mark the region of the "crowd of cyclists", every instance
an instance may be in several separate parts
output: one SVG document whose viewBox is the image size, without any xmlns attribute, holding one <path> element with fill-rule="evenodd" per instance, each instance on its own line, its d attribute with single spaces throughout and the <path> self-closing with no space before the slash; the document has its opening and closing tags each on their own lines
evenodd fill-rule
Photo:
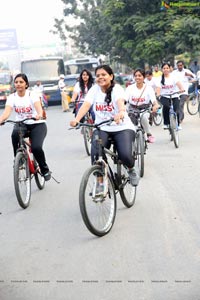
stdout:
<svg viewBox="0 0 200 300">
<path fill-rule="evenodd" d="M 110 148 L 110 137 L 114 141 L 119 158 L 126 167 L 132 185 L 137 186 L 139 182 L 139 176 L 134 166 L 135 162 L 132 153 L 132 147 L 136 134 L 136 122 L 129 117 L 129 111 L 139 111 L 147 107 L 155 114 L 161 103 L 163 107 L 163 128 L 169 128 L 169 104 L 170 94 L 176 92 L 173 96 L 173 106 L 178 118 L 178 129 L 182 130 L 182 123 L 184 119 L 184 104 L 187 98 L 190 82 L 200 78 L 200 69 L 195 62 L 195 73 L 190 69 L 185 68 L 183 60 L 178 60 L 176 69 L 172 69 L 169 63 L 163 63 L 160 69 L 156 66 L 153 70 L 149 70 L 145 71 L 139 68 L 135 69 L 133 73 L 134 83 L 125 88 L 116 83 L 114 73 L 112 69 L 109 65 L 101 65 L 96 68 L 95 73 L 95 81 L 90 71 L 84 69 L 81 73 L 78 81 L 75 86 L 72 98 L 72 102 L 76 103 L 74 112 L 75 116 L 70 122 L 70 126 L 76 127 L 79 122 L 83 122 L 85 114 L 90 111 L 95 123 L 99 123 L 104 120 L 113 119 L 113 122 L 109 125 L 103 125 L 101 129 L 101 136 L 104 146 Z M 5 108 L 0 117 L 0 125 L 10 116 L 13 109 L 15 111 L 17 120 L 34 117 L 35 121 L 31 120 L 26 122 L 24 133 L 26 136 L 30 136 L 32 143 L 32 151 L 39 165 L 45 180 L 51 179 L 51 173 L 47 164 L 43 148 L 43 144 L 47 131 L 46 120 L 43 120 L 42 113 L 41 100 L 36 93 L 29 91 L 29 83 L 26 74 L 17 74 L 14 81 L 15 92 L 8 97 Z M 148 143 L 155 143 L 155 138 L 152 133 L 152 129 L 149 122 L 150 110 L 147 110 L 143 116 L 141 122 L 145 132 L 145 138 Z M 96 146 L 95 131 L 93 133 L 91 147 L 91 162 L 93 165 L 98 150 Z M 12 142 L 15 156 L 19 140 L 17 129 L 14 127 L 12 134 Z"/>
</svg>

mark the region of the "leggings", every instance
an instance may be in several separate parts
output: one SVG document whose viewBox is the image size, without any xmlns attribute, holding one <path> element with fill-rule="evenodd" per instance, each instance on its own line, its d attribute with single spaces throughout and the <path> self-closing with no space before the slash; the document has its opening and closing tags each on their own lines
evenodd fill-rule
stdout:
<svg viewBox="0 0 200 300">
<path fill-rule="evenodd" d="M 28 125 L 23 123 L 23 127 L 24 137 L 30 137 L 31 141 L 31 146 L 32 152 L 40 167 L 42 174 L 46 173 L 49 169 L 46 163 L 45 155 L 43 150 L 42 148 L 44 139 L 45 139 L 47 132 L 47 128 L 46 123 L 40 123 L 36 124 L 32 124 Z M 16 124 L 13 129 L 11 137 L 12 138 L 12 142 L 14 154 L 15 157 L 19 144 L 19 139 L 18 128 Z"/>
<path fill-rule="evenodd" d="M 163 107 L 163 111 L 164 125 L 169 125 L 169 117 L 170 103 L 170 99 L 165 97 L 161 97 L 160 102 L 162 103 Z M 179 98 L 173 98 L 172 103 L 173 101 L 173 108 L 177 115 L 177 116 L 178 126 L 179 124 L 179 105 L 180 101 Z"/>
<path fill-rule="evenodd" d="M 101 130 L 100 132 L 100 136 L 102 140 L 103 146 L 109 149 L 111 145 L 111 140 L 108 138 L 111 138 L 114 142 L 119 158 L 122 162 L 123 164 L 129 168 L 132 168 L 134 165 L 134 159 L 132 155 L 132 145 L 135 139 L 135 131 L 128 129 L 116 132 L 108 132 Z M 95 138 L 97 133 L 97 130 L 95 130 L 92 137 L 91 155 L 91 159 L 92 165 L 97 158 L 98 160 L 98 144 Z"/>
</svg>

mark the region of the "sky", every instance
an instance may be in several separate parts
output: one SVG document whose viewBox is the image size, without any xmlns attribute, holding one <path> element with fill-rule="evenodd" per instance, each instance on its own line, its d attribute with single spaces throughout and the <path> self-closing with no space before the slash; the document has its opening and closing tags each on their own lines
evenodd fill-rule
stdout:
<svg viewBox="0 0 200 300">
<path fill-rule="evenodd" d="M 63 18 L 63 11 L 64 5 L 61 0 L 0 0 L 1 8 L 0 29 L 9 29 L 16 28 L 17 36 L 18 43 L 22 43 L 26 45 L 30 45 L 44 43 L 51 43 L 59 39 L 58 36 L 49 33 L 49 30 L 53 29 L 54 21 L 54 17 L 59 19 Z"/>
</svg>

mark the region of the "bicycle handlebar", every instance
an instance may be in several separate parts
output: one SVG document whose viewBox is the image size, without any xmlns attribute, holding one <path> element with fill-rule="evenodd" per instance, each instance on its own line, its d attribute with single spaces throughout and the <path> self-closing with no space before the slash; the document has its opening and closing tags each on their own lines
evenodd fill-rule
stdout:
<svg viewBox="0 0 200 300">
<path fill-rule="evenodd" d="M 30 118 L 26 118 L 22 120 L 17 121 L 15 120 L 7 120 L 1 123 L 0 125 L 4 125 L 5 123 L 9 123 L 18 124 L 23 123 L 28 120 L 36 120 L 36 118 L 32 117 Z"/>
<path fill-rule="evenodd" d="M 97 124 L 81 123 L 80 121 L 75 127 L 71 127 L 68 129 L 78 129 L 83 126 L 88 127 L 95 128 L 99 129 L 101 126 L 101 125 L 105 124 L 110 125 L 114 120 L 114 118 L 109 118 L 111 119 L 105 120 Z"/>
<path fill-rule="evenodd" d="M 184 91 L 175 91 L 177 92 L 172 92 L 174 93 L 159 95 L 162 97 L 163 95 L 163 97 L 175 95 L 173 94 L 179 94 L 183 92 Z"/>
</svg>

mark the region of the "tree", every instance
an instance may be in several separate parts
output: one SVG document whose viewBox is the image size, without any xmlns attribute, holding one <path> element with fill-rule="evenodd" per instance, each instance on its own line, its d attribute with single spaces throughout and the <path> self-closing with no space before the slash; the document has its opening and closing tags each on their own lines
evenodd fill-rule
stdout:
<svg viewBox="0 0 200 300">
<path fill-rule="evenodd" d="M 73 38 L 76 44 L 84 53 L 96 55 L 103 54 L 117 57 L 118 61 L 130 65 L 139 65 L 148 62 L 154 64 L 163 60 L 173 60 L 174 55 L 195 50 L 200 50 L 200 26 L 199 11 L 192 8 L 176 9 L 172 8 L 167 10 L 161 11 L 161 0 L 156 0 L 152 1 L 146 0 L 141 1 L 135 0 L 62 0 L 66 5 L 64 12 L 64 19 L 60 20 L 55 20 L 54 32 L 60 35 L 61 39 L 65 40 L 68 34 Z M 73 27 L 67 24 L 67 19 L 70 15 L 80 23 Z"/>
</svg>

